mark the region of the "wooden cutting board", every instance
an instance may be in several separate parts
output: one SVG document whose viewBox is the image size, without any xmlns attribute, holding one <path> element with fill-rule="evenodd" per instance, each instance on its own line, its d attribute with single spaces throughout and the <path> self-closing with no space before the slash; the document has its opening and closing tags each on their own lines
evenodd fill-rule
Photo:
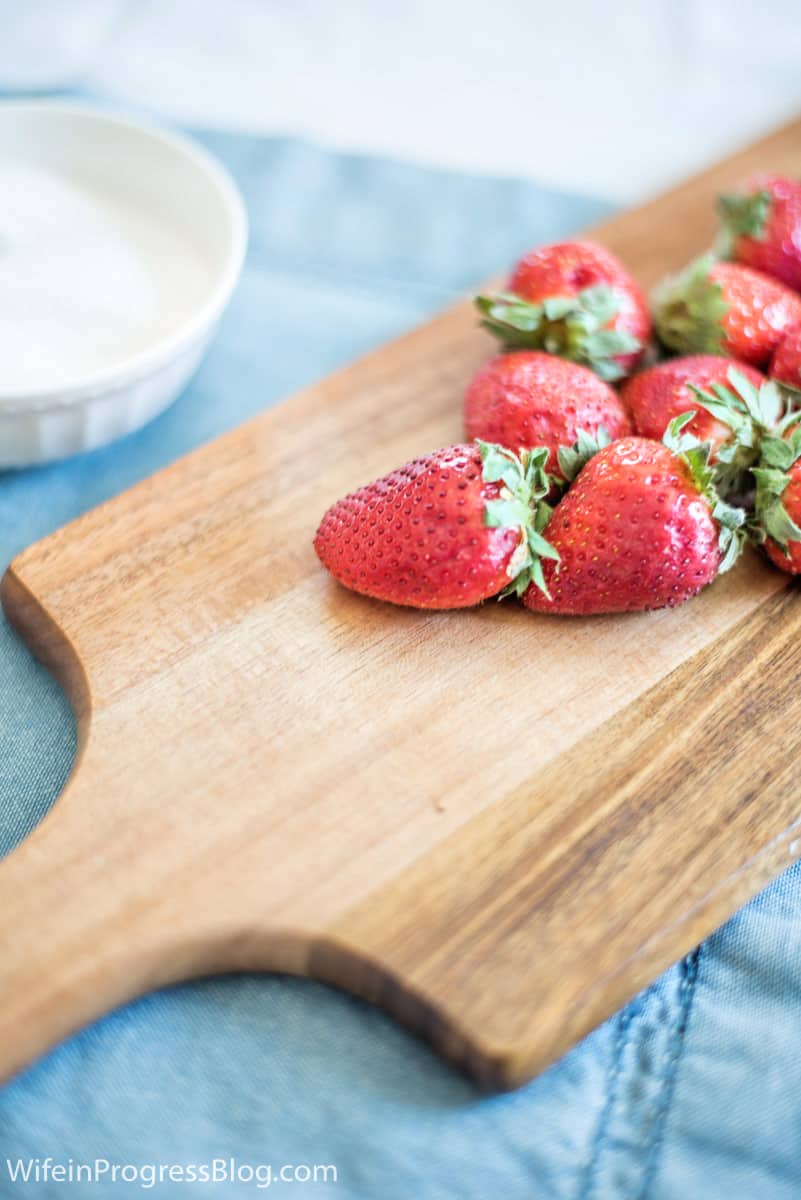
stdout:
<svg viewBox="0 0 801 1200">
<path fill-rule="evenodd" d="M 588 619 L 537 617 L 512 602 L 449 615 L 397 609 L 345 592 L 317 564 L 311 541 L 323 509 L 343 492 L 428 449 L 460 439 L 463 385 L 491 348 L 466 303 L 184 459 L 21 554 L 5 576 L 1 596 L 11 622 L 66 686 L 80 721 L 81 755 L 67 791 L 34 834 L 0 866 L 0 1075 L 8 1076 L 85 1022 L 147 989 L 198 974 L 247 968 L 287 971 L 330 981 L 379 1003 L 490 1087 L 513 1087 L 540 1070 L 717 926 L 801 851 L 799 638 L 801 610 L 793 587 L 754 556 L 679 611 Z M 654 201 L 592 232 L 628 262 L 646 287 L 710 243 L 714 194 L 756 167 L 801 175 L 800 121 Z"/>
</svg>

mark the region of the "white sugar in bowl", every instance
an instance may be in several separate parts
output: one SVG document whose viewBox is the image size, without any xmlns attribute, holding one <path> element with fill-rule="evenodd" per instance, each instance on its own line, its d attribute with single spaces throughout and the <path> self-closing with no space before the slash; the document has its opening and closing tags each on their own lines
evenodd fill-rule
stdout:
<svg viewBox="0 0 801 1200">
<path fill-rule="evenodd" d="M 246 246 L 247 222 L 243 203 L 227 172 L 204 150 L 190 140 L 85 106 L 49 101 L 7 101 L 0 104 L 0 468 L 35 464 L 93 449 L 138 428 L 164 410 L 185 386 L 201 360 L 239 276 Z"/>
</svg>

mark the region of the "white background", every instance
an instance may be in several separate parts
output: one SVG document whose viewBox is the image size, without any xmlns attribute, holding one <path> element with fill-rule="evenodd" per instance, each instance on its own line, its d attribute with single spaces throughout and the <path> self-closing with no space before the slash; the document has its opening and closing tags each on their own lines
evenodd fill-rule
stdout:
<svg viewBox="0 0 801 1200">
<path fill-rule="evenodd" d="M 649 194 L 801 110 L 801 0 L 400 0 L 0 0 L 0 87 L 80 82 L 187 122 L 271 132 L 297 132 L 329 144 L 469 170 L 528 177 L 628 201 Z"/>
</svg>

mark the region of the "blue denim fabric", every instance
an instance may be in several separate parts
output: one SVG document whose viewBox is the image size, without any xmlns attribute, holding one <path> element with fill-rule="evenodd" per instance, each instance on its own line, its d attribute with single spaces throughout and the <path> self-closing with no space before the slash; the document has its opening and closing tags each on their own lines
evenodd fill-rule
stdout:
<svg viewBox="0 0 801 1200">
<path fill-rule="evenodd" d="M 769 1200 L 801 1195 L 801 972 L 801 872 L 791 870 L 696 952 L 529 1086 L 510 1096 L 486 1097 L 378 1011 L 315 982 L 249 974 L 170 988 L 129 1005 L 70 1040 L 0 1091 L 0 1196 L 54 1197 L 259 1195 L 253 1184 L 204 1185 L 10 1184 L 4 1159 L 51 1156 L 57 1160 L 182 1163 L 234 1156 L 240 1163 L 335 1164 L 338 1183 L 273 1185 L 290 1196 L 356 1200 L 598 1200 L 602 1198 Z M 605 206 L 595 199 L 558 194 L 530 183 L 471 178 L 323 151 L 300 142 L 214 134 L 202 138 L 228 165 L 244 190 L 253 228 L 246 272 L 218 339 L 195 382 L 170 412 L 124 443 L 70 463 L 0 476 L 0 564 L 34 539 L 198 444 L 419 320 L 535 242 L 562 236 L 603 214 Z M 44 814 L 67 778 L 74 750 L 74 726 L 61 693 L 0 622 L 0 853 L 8 852 Z"/>
</svg>

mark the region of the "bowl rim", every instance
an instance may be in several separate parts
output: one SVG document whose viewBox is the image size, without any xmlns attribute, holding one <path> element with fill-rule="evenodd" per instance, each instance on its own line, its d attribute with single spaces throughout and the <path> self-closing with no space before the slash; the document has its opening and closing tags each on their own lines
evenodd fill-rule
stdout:
<svg viewBox="0 0 801 1200">
<path fill-rule="evenodd" d="M 0 415 L 66 406 L 105 392 L 121 389 L 151 374 L 180 355 L 201 338 L 224 310 L 241 273 L 248 242 L 248 220 L 243 198 L 228 170 L 208 151 L 190 136 L 132 117 L 79 101 L 40 99 L 4 99 L 0 100 L 0 117 L 9 111 L 71 117 L 116 127 L 150 139 L 200 168 L 219 195 L 227 218 L 229 242 L 225 264 L 202 303 L 173 330 L 146 347 L 110 366 L 42 388 L 0 389 Z"/>
</svg>

